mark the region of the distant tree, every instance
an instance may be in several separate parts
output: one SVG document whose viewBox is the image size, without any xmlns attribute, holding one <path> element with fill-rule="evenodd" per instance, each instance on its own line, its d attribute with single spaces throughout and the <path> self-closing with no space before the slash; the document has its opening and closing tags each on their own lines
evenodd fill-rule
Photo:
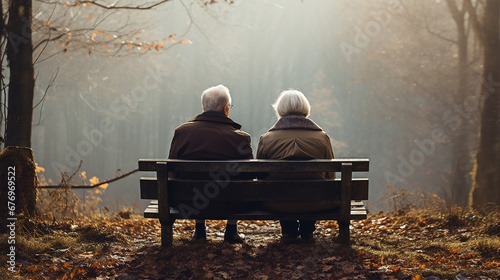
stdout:
<svg viewBox="0 0 500 280">
<path fill-rule="evenodd" d="M 430 191 L 442 190 L 450 204 L 466 205 L 465 201 L 471 185 L 470 172 L 472 168 L 471 155 L 475 138 L 469 135 L 475 131 L 473 119 L 460 119 L 454 107 L 462 104 L 473 85 L 471 77 L 478 67 L 479 52 L 474 47 L 473 37 L 469 35 L 470 30 L 465 9 L 454 0 L 438 2 L 430 1 L 376 1 L 369 10 L 369 21 L 363 26 L 358 26 L 358 45 L 362 46 L 362 35 L 369 39 L 367 44 L 358 55 L 359 61 L 363 63 L 361 79 L 371 86 L 365 90 L 371 94 L 370 110 L 384 118 L 387 123 L 395 124 L 390 128 L 383 128 L 378 130 L 393 134 L 398 133 L 397 141 L 384 152 L 392 155 L 387 180 L 394 184 L 404 183 L 406 188 L 413 189 L 422 187 Z M 432 140 L 432 132 L 436 128 L 447 136 L 446 145 L 436 143 L 423 145 Z M 397 159 L 398 164 L 394 165 L 393 159 Z M 412 180 L 405 180 L 411 176 Z"/>
<path fill-rule="evenodd" d="M 483 44 L 483 79 L 488 83 L 482 88 L 480 100 L 482 100 L 479 133 L 479 146 L 477 151 L 473 177 L 474 181 L 471 193 L 471 204 L 478 207 L 483 206 L 489 203 L 500 204 L 500 94 L 500 1 L 496 0 L 491 0 L 479 1 L 485 5 L 482 11 L 474 8 L 471 0 L 464 0 L 470 13 L 470 18 L 478 39 Z M 483 13 L 481 21 L 481 12 Z"/>
<path fill-rule="evenodd" d="M 468 205 L 468 199 L 472 184 L 471 174 L 473 165 L 472 155 L 475 148 L 473 145 L 474 132 L 476 123 L 472 121 L 475 118 L 467 119 L 458 119 L 458 115 L 454 116 L 453 128 L 455 132 L 453 153 L 455 158 L 454 162 L 453 181 L 449 200 L 453 204 L 464 206 Z M 457 81 L 455 89 L 455 103 L 459 106 L 463 105 L 468 96 L 472 95 L 470 83 L 471 69 L 470 65 L 474 65 L 474 60 L 470 61 L 470 46 L 475 42 L 471 42 L 471 26 L 466 6 L 466 1 L 446 0 L 447 6 L 456 27 L 456 33 L 455 38 L 451 39 L 437 34 L 435 36 L 444 40 L 448 40 L 456 46 L 457 50 L 456 77 Z"/>
</svg>

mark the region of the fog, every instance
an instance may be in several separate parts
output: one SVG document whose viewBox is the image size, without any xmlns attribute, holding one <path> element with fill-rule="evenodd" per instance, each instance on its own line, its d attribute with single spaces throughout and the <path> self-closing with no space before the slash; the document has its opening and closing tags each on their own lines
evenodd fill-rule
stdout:
<svg viewBox="0 0 500 280">
<path fill-rule="evenodd" d="M 457 79 L 454 75 L 457 50 L 453 45 L 426 32 L 425 25 L 418 21 L 409 21 L 408 13 L 415 16 L 426 11 L 426 17 L 434 18 L 433 27 L 444 36 L 455 36 L 451 16 L 441 1 L 427 1 L 431 8 L 426 10 L 419 4 L 403 7 L 399 1 L 262 0 L 252 1 L 236 1 L 231 5 L 222 2 L 204 7 L 185 0 L 169 2 L 151 11 L 121 11 L 113 14 L 104 24 L 130 22 L 131 30 L 140 30 L 136 37 L 146 41 L 164 40 L 166 48 L 144 52 L 133 48 L 131 52 L 107 53 L 101 50 L 76 49 L 41 60 L 36 65 L 36 103 L 46 94 L 43 105 L 36 108 L 34 116 L 33 147 L 36 163 L 45 168 L 44 177 L 58 184 L 61 172 L 73 173 L 84 159 L 79 171 L 85 171 L 88 178 L 95 176 L 102 181 L 137 168 L 137 161 L 142 158 L 166 158 L 175 128 L 201 112 L 200 97 L 202 90 L 222 83 L 230 89 L 234 105 L 229 116 L 242 125 L 242 129 L 251 134 L 255 154 L 259 137 L 273 125 L 276 119 L 271 105 L 281 90 L 292 88 L 300 90 L 309 98 L 312 106 L 311 118 L 323 128 L 331 138 L 336 158 L 370 158 L 370 199 L 367 206 L 373 211 L 391 209 L 387 185 L 415 192 L 419 188 L 446 199 L 454 181 L 456 160 L 453 139 L 457 119 L 470 124 L 475 132 L 477 109 L 467 110 L 467 117 L 457 113 L 464 106 L 454 96 Z M 103 195 L 101 205 L 113 210 L 128 206 L 145 207 L 139 195 L 139 177 L 137 173 L 109 185 Z M 470 95 L 481 76 L 471 67 Z M 469 142 L 472 151 L 476 139 L 472 136 Z M 175 33 L 172 39 L 183 44 L 174 44 L 167 38 Z M 75 184 L 89 183 L 74 179 Z M 55 80 L 47 90 L 53 76 Z"/>
</svg>

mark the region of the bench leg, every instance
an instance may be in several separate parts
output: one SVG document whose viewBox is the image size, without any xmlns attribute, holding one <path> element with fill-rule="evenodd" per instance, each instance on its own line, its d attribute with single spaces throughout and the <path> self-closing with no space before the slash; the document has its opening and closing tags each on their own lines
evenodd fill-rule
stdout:
<svg viewBox="0 0 500 280">
<path fill-rule="evenodd" d="M 350 245 L 350 231 L 349 226 L 350 228 L 350 222 L 339 222 L 339 242 L 344 245 Z"/>
<path fill-rule="evenodd" d="M 166 221 L 168 222 L 161 223 L 161 246 L 164 247 L 171 247 L 173 242 L 173 221 Z"/>
</svg>

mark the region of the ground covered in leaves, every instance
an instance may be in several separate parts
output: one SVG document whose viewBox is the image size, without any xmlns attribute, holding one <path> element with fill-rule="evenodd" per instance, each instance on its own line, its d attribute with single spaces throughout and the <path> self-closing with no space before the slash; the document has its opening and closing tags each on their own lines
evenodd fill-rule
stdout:
<svg viewBox="0 0 500 280">
<path fill-rule="evenodd" d="M 318 221 L 314 241 L 285 244 L 280 241 L 280 230 L 278 221 L 239 221 L 239 228 L 246 238 L 246 243 L 231 245 L 223 242 L 224 221 L 208 221 L 208 240 L 204 242 L 190 240 L 195 224 L 190 220 L 176 220 L 173 247 L 167 249 L 159 247 L 160 226 L 158 221 L 121 213 L 109 217 L 90 220 L 57 222 L 29 221 L 20 222 L 16 236 L 16 273 L 9 272 L 4 264 L 0 269 L 0 279 L 117 279 L 121 280 L 150 279 L 432 279 L 500 279 L 500 214 L 454 213 L 427 215 L 420 212 L 390 214 L 383 213 L 369 215 L 367 220 L 352 222 L 351 233 L 352 247 L 342 246 L 334 242 L 338 228 L 336 223 L 331 221 Z M 7 243 L 7 235 L 0 238 L 0 243 L 4 248 Z M 0 257 L 3 264 L 7 262 L 6 253 Z"/>
</svg>

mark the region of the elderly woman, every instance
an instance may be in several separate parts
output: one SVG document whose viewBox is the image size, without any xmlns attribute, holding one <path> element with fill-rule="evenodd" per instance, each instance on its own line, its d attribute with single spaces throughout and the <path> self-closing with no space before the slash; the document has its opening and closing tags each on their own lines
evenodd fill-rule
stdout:
<svg viewBox="0 0 500 280">
<path fill-rule="evenodd" d="M 264 159 L 330 159 L 334 158 L 334 154 L 329 136 L 313 121 L 308 118 L 310 111 L 310 105 L 307 99 L 302 92 L 295 90 L 287 90 L 280 93 L 273 107 L 279 120 L 268 131 L 260 137 L 258 147 L 257 158 Z M 263 206 L 269 210 L 288 213 L 310 211 L 319 211 L 333 208 L 337 206 L 330 201 L 324 201 L 323 203 L 297 202 L 273 202 L 267 203 Z M 282 220 L 281 223 L 283 239 L 288 241 L 293 239 L 297 239 L 300 234 L 302 240 L 312 239 L 315 228 L 315 221 L 286 221 Z M 306 173 L 296 174 L 270 174 L 271 177 L 277 179 L 285 177 L 290 178 L 334 178 L 336 173 L 316 174 Z"/>
</svg>

